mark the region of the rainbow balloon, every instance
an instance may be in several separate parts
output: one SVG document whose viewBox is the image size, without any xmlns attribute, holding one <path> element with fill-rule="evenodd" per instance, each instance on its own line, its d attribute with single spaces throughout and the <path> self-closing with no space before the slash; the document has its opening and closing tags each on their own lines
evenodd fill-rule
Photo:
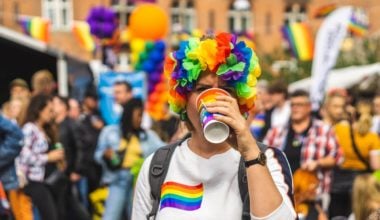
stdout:
<svg viewBox="0 0 380 220">
<path fill-rule="evenodd" d="M 164 116 L 164 106 L 166 105 L 169 96 L 168 91 L 168 80 L 167 76 L 163 74 L 163 64 L 165 56 L 165 50 L 166 46 L 164 41 L 160 40 L 156 41 L 145 41 L 142 39 L 135 38 L 131 40 L 131 56 L 132 64 L 135 70 L 139 71 L 143 71 L 147 74 L 148 88 L 148 98 L 146 107 L 147 111 L 151 118 L 155 120 L 161 120 Z"/>
<path fill-rule="evenodd" d="M 39 17 L 34 17 L 22 16 L 19 21 L 20 24 L 24 33 L 38 40 L 42 41 L 46 43 L 49 41 L 49 28 L 50 24 L 49 20 Z"/>
<path fill-rule="evenodd" d="M 88 51 L 94 51 L 95 47 L 95 43 L 93 38 L 92 37 L 90 32 L 90 28 L 87 22 L 83 21 L 78 21 L 74 22 L 72 30 L 75 37 L 78 41 L 81 46 Z"/>
<path fill-rule="evenodd" d="M 294 56 L 298 59 L 302 61 L 308 61 L 312 60 L 313 56 L 314 43 L 313 40 L 309 27 L 304 23 L 293 23 L 291 24 L 285 25 L 282 29 L 284 37 L 288 42 Z"/>
</svg>

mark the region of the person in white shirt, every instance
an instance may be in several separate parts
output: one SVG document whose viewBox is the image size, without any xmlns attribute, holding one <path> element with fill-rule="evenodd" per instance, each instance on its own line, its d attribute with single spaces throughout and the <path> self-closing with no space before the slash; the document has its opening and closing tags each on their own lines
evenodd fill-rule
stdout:
<svg viewBox="0 0 380 220">
<path fill-rule="evenodd" d="M 291 110 L 289 101 L 286 99 L 288 98 L 287 85 L 281 81 L 277 81 L 270 85 L 269 89 L 269 93 L 271 97 L 271 100 L 274 105 L 273 112 L 272 110 L 271 117 L 271 128 L 278 127 L 286 127 L 288 124 L 290 116 Z"/>
<path fill-rule="evenodd" d="M 214 37 L 208 37 L 203 39 L 191 38 L 180 46 L 179 50 L 172 53 L 166 61 L 165 66 L 165 74 L 171 75 L 170 84 L 170 95 L 169 102 L 172 110 L 181 115 L 181 119 L 185 121 L 191 133 L 191 137 L 183 141 L 175 150 L 171 158 L 165 179 L 162 186 L 159 207 L 157 213 L 150 218 L 150 213 L 154 202 L 151 196 L 150 175 L 151 156 L 146 159 L 140 172 L 136 185 L 132 214 L 132 220 L 153 219 L 166 220 L 179 219 L 183 220 L 198 219 L 242 219 L 243 202 L 240 197 L 238 181 L 238 170 L 240 157 L 244 159 L 245 163 L 250 206 L 250 219 L 286 220 L 297 218 L 292 202 L 293 193 L 291 176 L 286 159 L 282 154 L 269 147 L 265 152 L 261 152 L 258 144 L 250 132 L 248 124 L 242 114 L 253 107 L 255 93 L 254 86 L 256 79 L 260 74 L 260 68 L 255 53 L 242 42 L 236 42 L 235 36 L 227 33 L 221 33 Z M 219 88 L 228 91 L 231 96 L 217 96 L 215 102 L 206 104 L 207 110 L 212 113 L 219 113 L 214 118 L 229 125 L 231 131 L 230 136 L 225 142 L 214 144 L 207 141 L 204 135 L 196 105 L 196 99 L 200 93 L 211 88 Z"/>
<path fill-rule="evenodd" d="M 377 133 L 379 136 L 380 134 L 380 94 L 378 94 L 374 97 L 373 101 L 374 117 L 373 115 L 372 122 L 372 126 L 371 131 Z"/>
</svg>

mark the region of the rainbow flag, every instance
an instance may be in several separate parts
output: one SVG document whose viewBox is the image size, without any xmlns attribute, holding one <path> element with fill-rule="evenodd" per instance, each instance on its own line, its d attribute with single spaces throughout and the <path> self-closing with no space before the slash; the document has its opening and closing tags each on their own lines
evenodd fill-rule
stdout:
<svg viewBox="0 0 380 220">
<path fill-rule="evenodd" d="M 24 33 L 38 40 L 42 41 L 46 43 L 49 41 L 49 33 L 50 21 L 46 19 L 40 17 L 36 17 L 22 16 L 19 20 L 19 22 L 21 26 Z"/>
<path fill-rule="evenodd" d="M 201 206 L 203 195 L 203 185 L 202 183 L 198 185 L 194 186 L 190 186 L 174 182 L 167 182 L 161 186 L 161 204 L 160 209 L 167 208 L 174 208 L 189 211 L 198 210 Z"/>
<path fill-rule="evenodd" d="M 294 56 L 298 59 L 302 61 L 308 61 L 312 60 L 313 56 L 314 43 L 313 40 L 309 27 L 304 23 L 294 23 L 283 26 L 282 30 L 284 38 L 288 41 L 289 45 Z"/>
<path fill-rule="evenodd" d="M 360 37 L 364 36 L 367 33 L 368 29 L 368 20 L 364 19 L 366 16 L 364 11 L 359 9 L 355 9 L 351 16 L 350 21 L 348 25 L 348 30 L 354 35 Z"/>
<path fill-rule="evenodd" d="M 77 21 L 73 23 L 72 31 L 75 37 L 81 46 L 88 51 L 94 51 L 95 47 L 95 42 L 91 35 L 90 30 L 90 28 L 87 22 L 83 21 Z"/>
<path fill-rule="evenodd" d="M 318 8 L 315 13 L 314 16 L 314 17 L 318 18 L 322 18 L 327 16 L 328 15 L 337 8 L 336 4 L 329 4 Z"/>
</svg>

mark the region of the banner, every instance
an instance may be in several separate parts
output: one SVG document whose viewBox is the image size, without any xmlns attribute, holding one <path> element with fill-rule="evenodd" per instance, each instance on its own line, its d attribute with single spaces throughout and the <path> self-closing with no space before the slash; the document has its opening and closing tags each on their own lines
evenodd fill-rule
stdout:
<svg viewBox="0 0 380 220">
<path fill-rule="evenodd" d="M 100 112 L 107 125 L 108 124 L 114 124 L 118 123 L 122 110 L 121 106 L 114 102 L 113 93 L 113 84 L 118 81 L 126 81 L 130 83 L 132 87 L 134 97 L 140 98 L 146 100 L 147 93 L 146 82 L 146 73 L 142 72 L 122 73 L 110 72 L 105 73 L 101 73 L 99 77 L 98 90 L 99 94 L 99 98 Z"/>
<path fill-rule="evenodd" d="M 310 98 L 312 103 L 312 107 L 314 111 L 318 111 L 324 96 L 326 85 L 327 75 L 330 70 L 334 67 L 337 59 L 342 42 L 347 35 L 349 22 L 354 9 L 350 6 L 346 6 L 338 9 L 334 11 L 325 19 L 320 28 L 317 34 L 314 52 L 314 58 L 312 66 L 312 82 L 311 87 Z"/>
<path fill-rule="evenodd" d="M 313 38 L 309 27 L 306 23 L 300 23 L 296 22 L 294 23 L 288 24 L 283 26 L 282 28 L 282 32 L 284 37 L 287 41 L 292 52 L 293 56 L 294 56 L 299 60 L 304 61 L 308 61 L 312 60 L 313 56 L 313 52 L 314 46 Z"/>
<path fill-rule="evenodd" d="M 20 24 L 24 34 L 28 35 L 33 38 L 42 41 L 48 44 L 49 38 L 50 21 L 44 18 L 31 16 L 21 16 L 18 20 L 19 24 Z"/>
</svg>

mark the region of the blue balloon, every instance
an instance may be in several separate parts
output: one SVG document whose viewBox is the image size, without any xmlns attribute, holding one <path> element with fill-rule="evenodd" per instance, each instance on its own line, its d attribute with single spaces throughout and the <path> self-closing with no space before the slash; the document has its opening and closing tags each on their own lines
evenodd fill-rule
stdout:
<svg viewBox="0 0 380 220">
<path fill-rule="evenodd" d="M 155 66 L 154 66 L 153 62 L 149 61 L 151 60 L 147 60 L 143 62 L 142 65 L 142 70 L 143 70 L 148 73 L 152 73 L 150 72 L 154 71 Z"/>
<path fill-rule="evenodd" d="M 149 55 L 149 59 L 155 63 L 158 63 L 163 61 L 164 59 L 164 55 L 163 53 L 156 50 L 153 50 Z"/>
<path fill-rule="evenodd" d="M 161 51 L 159 52 L 164 52 L 166 47 L 165 42 L 161 40 L 160 41 L 156 41 L 155 46 L 154 46 L 156 50 Z"/>
</svg>

